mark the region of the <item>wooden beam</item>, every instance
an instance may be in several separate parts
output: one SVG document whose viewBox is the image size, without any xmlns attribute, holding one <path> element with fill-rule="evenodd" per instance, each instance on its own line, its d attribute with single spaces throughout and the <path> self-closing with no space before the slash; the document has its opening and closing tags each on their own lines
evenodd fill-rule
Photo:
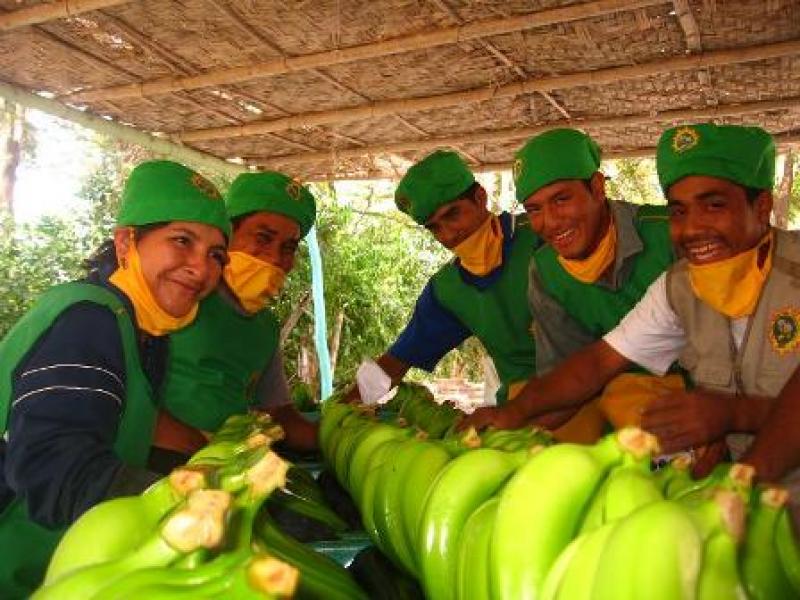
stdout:
<svg viewBox="0 0 800 600">
<path fill-rule="evenodd" d="M 0 15 L 0 33 L 23 27 L 60 19 L 69 18 L 84 13 L 131 2 L 133 0 L 59 0 L 54 2 L 36 4 L 32 6 L 7 12 Z"/>
<path fill-rule="evenodd" d="M 313 153 L 291 155 L 266 159 L 252 158 L 252 164 L 263 166 L 285 165 L 320 162 L 326 162 L 339 159 L 358 159 L 368 155 L 395 154 L 412 151 L 458 146 L 468 144 L 507 142 L 511 140 L 523 140 L 555 127 L 564 126 L 559 122 L 553 122 L 548 124 L 521 128 L 513 128 L 448 136 L 443 136 L 346 149 L 334 149 Z M 655 123 L 671 123 L 708 120 L 723 117 L 784 110 L 800 110 L 800 96 L 783 100 L 764 101 L 730 105 L 709 106 L 698 109 L 691 108 L 668 111 L 656 114 L 637 114 L 581 119 L 574 120 L 570 125 L 574 127 L 589 130 L 601 128 L 634 126 Z"/>
<path fill-rule="evenodd" d="M 418 33 L 392 39 L 294 57 L 282 57 L 246 66 L 216 70 L 199 75 L 170 77 L 79 92 L 70 95 L 68 100 L 76 102 L 87 102 L 172 93 L 176 91 L 231 84 L 294 72 L 314 69 L 462 42 L 468 40 L 505 34 L 517 31 L 601 16 L 625 10 L 631 10 L 665 3 L 665 0 L 597 0 L 590 2 L 505 18 L 492 19 L 428 32 Z"/>
<path fill-rule="evenodd" d="M 656 146 L 648 146 L 648 147 L 625 149 L 619 149 L 603 153 L 603 160 L 612 160 L 628 158 L 655 158 L 656 150 Z M 773 137 L 777 146 L 782 147 L 793 146 L 800 143 L 800 132 L 795 132 L 791 132 L 774 134 Z M 475 172 L 492 172 L 510 170 L 512 162 L 508 162 L 484 163 L 479 167 L 471 170 Z"/>
<path fill-rule="evenodd" d="M 175 137 L 186 142 L 225 138 L 252 136 L 292 129 L 378 118 L 399 113 L 431 110 L 471 104 L 504 97 L 509 97 L 580 86 L 594 86 L 650 76 L 731 64 L 776 58 L 800 53 L 800 40 L 749 47 L 712 51 L 695 55 L 680 56 L 647 63 L 587 71 L 510 83 L 497 87 L 487 87 L 432 96 L 374 102 L 369 105 L 300 114 L 271 120 L 253 122 L 239 127 L 219 127 L 183 132 Z"/>
<path fill-rule="evenodd" d="M 193 165 L 208 170 L 233 176 L 246 171 L 248 167 L 231 163 L 209 154 L 204 153 L 119 123 L 96 116 L 64 105 L 57 101 L 35 94 L 16 86 L 0 82 L 0 97 L 23 106 L 41 111 L 77 124 L 102 134 L 130 143 L 138 145 L 160 156 Z"/>
</svg>

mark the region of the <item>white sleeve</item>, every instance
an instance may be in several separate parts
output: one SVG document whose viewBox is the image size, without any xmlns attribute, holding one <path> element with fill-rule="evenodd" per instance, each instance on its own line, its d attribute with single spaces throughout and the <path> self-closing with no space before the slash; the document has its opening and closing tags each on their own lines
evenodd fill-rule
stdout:
<svg viewBox="0 0 800 600">
<path fill-rule="evenodd" d="M 686 342 L 685 332 L 676 313 L 672 309 L 668 301 L 666 283 L 666 273 L 662 273 L 650 286 L 638 303 L 622 320 L 617 327 L 604 336 L 604 340 L 619 353 L 631 361 L 658 375 L 664 375 L 672 364 L 678 357 Z"/>
</svg>

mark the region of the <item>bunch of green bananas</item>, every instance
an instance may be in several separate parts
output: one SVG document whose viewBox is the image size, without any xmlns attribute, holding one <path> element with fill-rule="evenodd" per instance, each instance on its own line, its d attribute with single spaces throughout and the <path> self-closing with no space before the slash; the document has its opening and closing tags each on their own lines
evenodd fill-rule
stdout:
<svg viewBox="0 0 800 600">
<path fill-rule="evenodd" d="M 177 469 L 139 496 L 114 499 L 100 504 L 88 511 L 68 530 L 54 554 L 43 585 L 33 596 L 36 600 L 102 598 L 273 598 L 290 596 L 297 584 L 297 570 L 263 551 L 253 550 L 253 529 L 256 516 L 265 500 L 274 490 L 284 485 L 288 464 L 269 449 L 269 443 L 280 435 L 273 423 L 264 417 L 244 415 L 230 419 L 207 446 L 194 455 L 187 467 Z"/>
</svg>

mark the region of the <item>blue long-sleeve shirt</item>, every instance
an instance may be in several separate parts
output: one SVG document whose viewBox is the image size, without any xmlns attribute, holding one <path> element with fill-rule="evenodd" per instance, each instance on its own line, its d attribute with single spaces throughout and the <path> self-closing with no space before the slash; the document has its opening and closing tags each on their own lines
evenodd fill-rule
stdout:
<svg viewBox="0 0 800 600">
<path fill-rule="evenodd" d="M 65 310 L 31 349 L 15 371 L 8 431 L 0 446 L 0 506 L 4 506 L 15 496 L 25 500 L 32 519 L 45 526 L 56 527 L 71 523 L 87 509 L 104 499 L 128 493 L 138 493 L 159 476 L 154 473 L 127 465 L 116 455 L 113 448 L 126 396 L 126 374 L 121 335 L 116 318 L 110 309 L 90 302 L 79 302 Z M 166 338 L 155 338 L 137 330 L 142 367 L 154 388 L 161 384 L 166 362 Z M 127 298 L 112 285 L 104 284 L 119 295 L 131 316 L 133 311 Z"/>
</svg>

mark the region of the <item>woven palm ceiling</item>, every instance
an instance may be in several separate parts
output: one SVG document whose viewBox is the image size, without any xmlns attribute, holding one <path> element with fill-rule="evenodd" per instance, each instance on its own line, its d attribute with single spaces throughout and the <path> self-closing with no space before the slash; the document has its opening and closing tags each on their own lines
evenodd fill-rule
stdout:
<svg viewBox="0 0 800 600">
<path fill-rule="evenodd" d="M 477 169 L 507 167 L 514 152 L 527 137 L 546 128 L 562 125 L 581 126 L 598 139 L 608 156 L 648 154 L 665 125 L 700 119 L 763 125 L 787 143 L 800 140 L 800 0 L 607 0 L 574 2 L 553 0 L 237 0 L 79 0 L 52 2 L 0 0 L 0 81 L 53 96 L 58 101 L 169 139 L 212 155 L 256 167 L 281 169 L 308 180 L 398 176 L 411 162 L 437 147 L 457 148 Z"/>
</svg>

